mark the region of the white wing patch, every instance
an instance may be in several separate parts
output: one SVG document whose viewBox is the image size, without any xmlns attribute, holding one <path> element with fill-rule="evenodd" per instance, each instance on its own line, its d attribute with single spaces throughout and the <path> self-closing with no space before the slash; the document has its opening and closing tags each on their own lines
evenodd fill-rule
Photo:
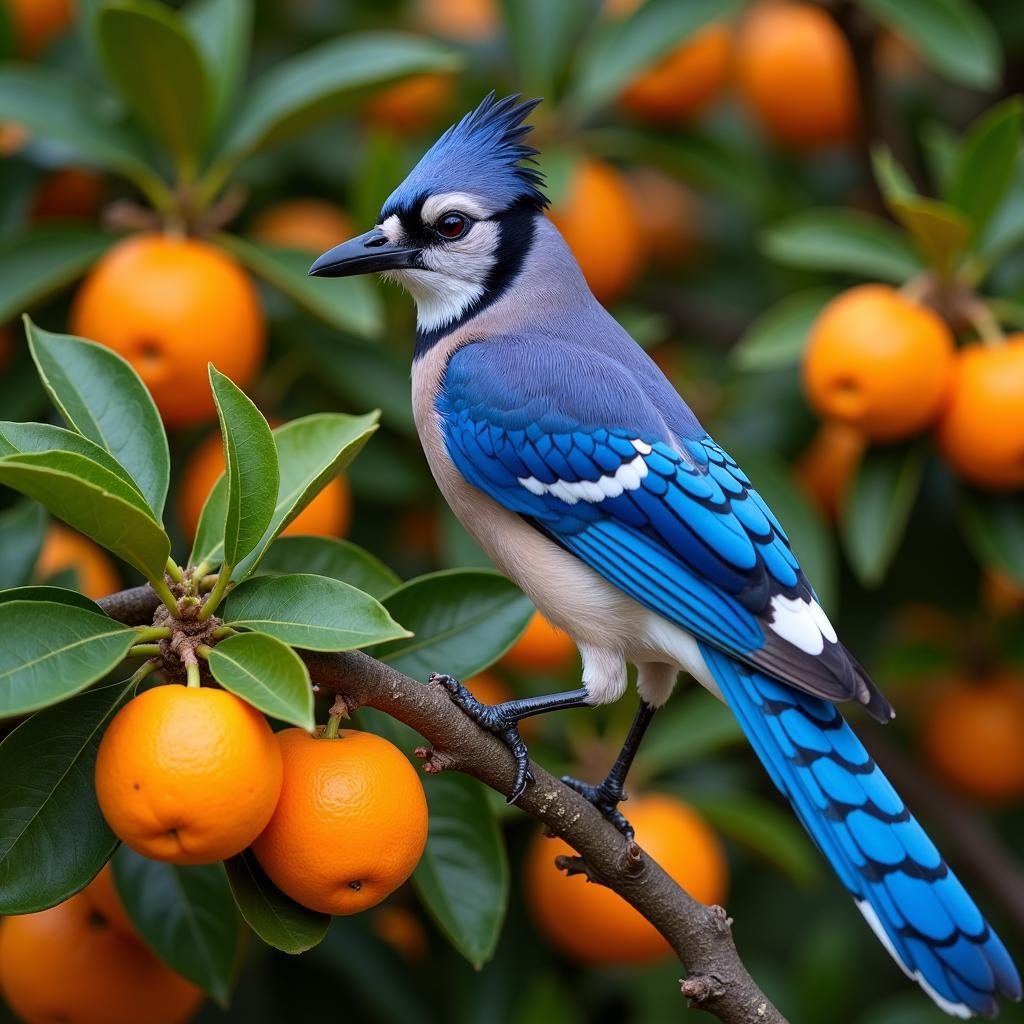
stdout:
<svg viewBox="0 0 1024 1024">
<path fill-rule="evenodd" d="M 837 634 L 820 605 L 812 599 L 792 598 L 779 594 L 772 597 L 770 628 L 778 635 L 809 655 L 819 655 L 823 652 L 826 639 L 830 643 L 837 643 Z"/>
<path fill-rule="evenodd" d="M 638 439 L 631 442 L 638 455 L 629 462 L 623 464 L 612 474 L 604 475 L 593 481 L 572 481 L 556 480 L 548 485 L 532 476 L 518 479 L 519 484 L 539 497 L 548 493 L 572 506 L 581 501 L 596 503 L 619 496 L 625 491 L 637 490 L 649 471 L 643 456 L 651 453 L 652 447 Z"/>
</svg>

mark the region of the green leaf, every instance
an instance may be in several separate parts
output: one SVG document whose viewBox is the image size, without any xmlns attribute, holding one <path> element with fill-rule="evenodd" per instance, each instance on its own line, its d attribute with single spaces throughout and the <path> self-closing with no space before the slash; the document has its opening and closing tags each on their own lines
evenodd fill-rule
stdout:
<svg viewBox="0 0 1024 1024">
<path fill-rule="evenodd" d="M 896 217 L 903 223 L 914 239 L 917 247 L 924 259 L 942 278 L 948 278 L 952 273 L 960 255 L 971 235 L 971 224 L 958 209 L 925 196 L 890 200 L 889 205 Z"/>
<path fill-rule="evenodd" d="M 115 237 L 84 227 L 61 227 L 42 226 L 26 228 L 0 241 L 0 322 L 7 322 L 48 298 L 78 279 L 115 241 Z M 0 83 L 5 73 L 0 69 Z"/>
<path fill-rule="evenodd" d="M 385 608 L 375 599 L 348 584 L 326 577 L 308 574 L 252 577 L 229 594 L 222 615 L 226 624 L 267 634 L 289 645 L 316 651 L 340 651 L 356 649 L 412 635 L 392 619 Z"/>
<path fill-rule="evenodd" d="M 741 0 L 689 0 L 683 6 L 675 0 L 649 0 L 624 20 L 604 18 L 600 21 L 590 40 L 581 47 L 577 57 L 574 81 L 570 87 L 568 105 L 576 116 L 586 115 L 618 95 L 631 79 L 664 56 L 710 22 L 730 19 L 743 5 Z"/>
<path fill-rule="evenodd" d="M 233 897 L 242 917 L 259 938 L 274 948 L 290 954 L 301 954 L 319 944 L 327 933 L 331 918 L 301 905 L 280 891 L 269 879 L 250 850 L 246 851 L 224 862 Z"/>
<path fill-rule="evenodd" d="M 74 607 L 81 608 L 99 615 L 105 614 L 99 605 L 84 595 L 77 591 L 58 586 L 48 585 L 29 585 L 16 587 L 0 591 L 0 603 L 15 601 L 41 601 L 68 605 Z"/>
<path fill-rule="evenodd" d="M 155 141 L 166 147 L 172 155 L 182 177 L 188 178 L 196 169 L 210 114 L 206 70 L 197 48 L 178 14 L 167 6 L 154 0 L 113 0 L 101 9 L 95 21 L 100 50 L 111 79 L 126 105 Z"/>
<path fill-rule="evenodd" d="M 925 451 L 922 445 L 871 448 L 863 459 L 841 510 L 840 532 L 844 547 L 853 569 L 864 587 L 876 587 L 883 581 L 886 571 L 900 544 L 921 484 L 925 462 Z"/>
<path fill-rule="evenodd" d="M 162 527 L 155 521 L 139 495 L 118 477 L 87 457 L 69 452 L 51 452 L 0 457 L 0 482 L 39 501 L 53 514 L 122 558 L 150 579 L 162 579 L 171 543 Z"/>
<path fill-rule="evenodd" d="M 103 818 L 95 796 L 94 769 L 100 739 L 112 718 L 134 693 L 135 682 L 120 682 L 97 688 L 37 714 L 18 726 L 0 745 L 0 914 L 29 914 L 56 905 L 83 888 L 109 859 L 118 842 Z"/>
<path fill-rule="evenodd" d="M 77 431 L 110 453 L 126 470 L 158 519 L 162 514 L 168 487 L 170 468 L 167 440 L 161 419 L 152 398 L 133 367 L 119 355 L 102 345 L 72 336 L 53 334 L 38 327 L 26 318 L 26 333 L 32 355 L 45 388 L 69 428 Z"/>
<path fill-rule="evenodd" d="M 653 775 L 676 771 L 685 766 L 702 760 L 725 749 L 739 745 L 744 739 L 742 731 L 735 717 L 726 705 L 712 697 L 699 687 L 676 696 L 652 719 L 638 758 L 645 771 Z"/>
<path fill-rule="evenodd" d="M 938 73 L 962 85 L 983 90 L 993 89 L 999 84 L 1002 73 L 1002 53 L 998 38 L 992 24 L 977 6 L 969 0 L 861 0 L 863 6 L 883 23 L 905 37 L 917 48 L 925 62 Z"/>
<path fill-rule="evenodd" d="M 523 631 L 534 611 L 532 604 L 513 584 L 496 572 L 483 570 L 447 570 L 419 577 L 403 585 L 385 599 L 384 605 L 394 618 L 414 632 L 413 638 L 395 641 L 375 649 L 373 655 L 412 677 L 425 681 L 433 671 L 446 672 L 463 679 L 478 673 L 499 659 L 512 645 Z"/>
<path fill-rule="evenodd" d="M 147 946 L 170 967 L 209 993 L 221 1006 L 226 1008 L 236 972 L 243 933 L 242 923 L 233 900 L 223 865 L 181 866 L 148 860 L 123 845 L 115 854 L 112 863 L 116 889 L 129 917 Z"/>
<path fill-rule="evenodd" d="M 1024 587 L 1024 496 L 1017 494 L 997 494 L 962 488 L 958 504 L 959 517 L 968 541 L 982 563 L 1012 578 L 1018 584 Z"/>
<path fill-rule="evenodd" d="M 989 110 L 972 124 L 958 152 L 947 197 L 949 201 L 971 220 L 973 238 L 980 236 L 1003 201 L 1014 179 L 1020 155 L 1022 99 L 1018 96 L 1007 100 Z"/>
<path fill-rule="evenodd" d="M 758 372 L 774 370 L 798 364 L 802 357 L 811 326 L 823 307 L 835 294 L 834 289 L 814 288 L 788 296 L 753 321 L 730 354 L 736 369 Z"/>
<path fill-rule="evenodd" d="M 494 955 L 508 903 L 509 872 L 503 839 L 493 815 L 483 786 L 478 781 L 456 773 L 446 773 L 427 779 L 425 786 L 429 809 L 429 836 L 423 856 L 413 875 L 413 882 L 422 901 L 442 931 L 457 950 L 478 970 Z"/>
<path fill-rule="evenodd" d="M 235 104 L 246 76 L 252 33 L 252 6 L 250 0 L 193 0 L 181 12 L 203 59 L 211 92 L 212 126 L 217 127 Z"/>
<path fill-rule="evenodd" d="M 302 308 L 331 326 L 365 338 L 379 335 L 383 328 L 383 307 L 378 293 L 369 279 L 364 277 L 339 278 L 326 281 L 309 277 L 308 271 L 312 261 L 309 253 L 269 245 L 222 234 L 217 240 L 219 245 L 256 274 L 281 291 Z"/>
<path fill-rule="evenodd" d="M 866 275 L 873 279 L 901 283 L 921 270 L 921 263 L 898 230 L 879 218 L 848 210 L 823 208 L 801 212 L 765 231 L 762 237 L 762 250 L 771 258 L 787 265 L 823 271 L 837 271 Z"/>
<path fill-rule="evenodd" d="M 102 678 L 125 657 L 135 638 L 135 632 L 104 615 L 62 603 L 28 600 L 14 600 L 0 604 L 0 634 L 4 639 L 0 649 L 0 719 L 39 709 L 63 700 Z"/>
<path fill-rule="evenodd" d="M 277 539 L 268 550 L 260 565 L 260 574 L 309 573 L 342 581 L 376 598 L 380 599 L 400 585 L 401 579 L 370 552 L 346 540 L 315 536 L 285 536 Z"/>
<path fill-rule="evenodd" d="M 23 501 L 0 512 L 0 538 L 4 539 L 0 545 L 0 590 L 19 587 L 29 581 L 43 543 L 47 522 L 44 510 L 35 502 Z"/>
<path fill-rule="evenodd" d="M 252 401 L 226 376 L 218 372 L 211 362 L 209 376 L 224 440 L 226 501 L 223 539 L 224 561 L 233 567 L 258 545 L 275 513 L 275 498 L 278 492 L 279 476 L 278 454 L 271 429 Z"/>
<path fill-rule="evenodd" d="M 900 164 L 887 144 L 877 140 L 871 145 L 870 152 L 874 174 L 886 201 L 915 197 L 918 193 L 905 169 Z"/>
<path fill-rule="evenodd" d="M 313 693 L 308 671 L 300 657 L 286 644 L 272 636 L 261 633 L 239 633 L 218 642 L 209 655 L 209 668 L 215 679 L 225 688 L 268 715 L 310 731 L 314 728 Z"/>
<path fill-rule="evenodd" d="M 503 19 L 510 46 L 514 54 L 518 85 L 526 95 L 553 95 L 561 79 L 563 69 L 581 32 L 594 15 L 593 5 L 587 0 L 563 0 L 557 4 L 546 0 L 502 0 Z"/>
</svg>

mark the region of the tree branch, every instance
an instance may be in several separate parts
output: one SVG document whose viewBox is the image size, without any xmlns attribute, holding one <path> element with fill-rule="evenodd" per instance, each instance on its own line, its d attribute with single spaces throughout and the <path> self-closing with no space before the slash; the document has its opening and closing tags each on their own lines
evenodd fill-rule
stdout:
<svg viewBox="0 0 1024 1024">
<path fill-rule="evenodd" d="M 680 988 L 685 999 L 728 1024 L 786 1024 L 785 1020 L 752 979 L 740 959 L 732 939 L 730 921 L 722 907 L 707 907 L 690 897 L 635 842 L 629 842 L 605 820 L 595 807 L 536 764 L 531 765 L 535 779 L 518 801 L 518 807 L 569 843 L 580 855 L 565 865 L 614 890 L 645 916 L 668 941 L 689 975 Z M 505 745 L 462 713 L 441 686 L 421 683 L 359 651 L 331 654 L 304 652 L 302 656 L 319 691 L 340 695 L 351 710 L 364 705 L 385 712 L 419 732 L 434 748 L 421 751 L 427 771 L 454 769 L 470 775 L 506 796 L 512 791 L 515 761 Z M 159 602 L 147 586 L 106 597 L 99 603 L 111 617 L 133 624 L 146 623 Z"/>
</svg>

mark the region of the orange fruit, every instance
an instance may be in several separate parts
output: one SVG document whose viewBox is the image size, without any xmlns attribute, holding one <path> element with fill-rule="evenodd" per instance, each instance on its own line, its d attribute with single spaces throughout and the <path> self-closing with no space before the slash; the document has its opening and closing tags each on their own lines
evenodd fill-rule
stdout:
<svg viewBox="0 0 1024 1024">
<path fill-rule="evenodd" d="M 694 196 L 683 184 L 669 175 L 651 167 L 640 167 L 630 172 L 628 182 L 636 220 L 648 260 L 653 264 L 670 267 L 691 262 L 696 255 L 700 241 L 700 209 Z"/>
<path fill-rule="evenodd" d="M 525 886 L 527 902 L 538 926 L 555 947 L 575 961 L 595 965 L 651 963 L 671 955 L 671 947 L 650 922 L 620 896 L 602 885 L 588 882 L 583 875 L 568 876 L 554 865 L 558 855 L 573 855 L 574 851 L 561 839 L 550 840 L 539 834 L 528 849 L 525 861 Z M 650 794 L 630 799 L 624 809 L 636 831 L 636 840 L 682 888 L 705 904 L 721 904 L 727 890 L 727 866 L 721 843 L 706 821 L 689 805 L 665 795 Z"/>
<path fill-rule="evenodd" d="M 500 18 L 498 0 L 416 0 L 413 11 L 414 22 L 426 32 L 464 43 L 480 43 L 492 38 L 496 33 Z"/>
<path fill-rule="evenodd" d="M 12 121 L 0 121 L 0 156 L 5 157 L 14 155 L 23 147 L 29 138 L 29 134 L 26 128 L 18 122 Z"/>
<path fill-rule="evenodd" d="M 513 699 L 512 693 L 504 680 L 494 673 L 485 671 L 477 674 L 464 681 L 464 685 L 477 700 L 484 704 L 497 704 L 506 702 Z"/>
<path fill-rule="evenodd" d="M 866 444 L 865 436 L 856 428 L 842 422 L 826 421 L 821 423 L 812 441 L 799 458 L 796 465 L 797 477 L 804 491 L 830 520 L 837 520 L 846 494 L 859 466 Z"/>
<path fill-rule="evenodd" d="M 94 911 L 104 917 L 111 926 L 126 936 L 138 939 L 136 930 L 117 893 L 111 867 L 108 862 L 80 894 L 89 902 Z"/>
<path fill-rule="evenodd" d="M 416 771 L 399 748 L 373 733 L 340 729 L 338 739 L 316 738 L 294 727 L 275 734 L 285 766 L 280 799 L 268 826 L 253 844 L 253 852 L 272 881 L 289 896 L 309 908 L 334 915 L 350 915 L 377 905 L 410 877 L 424 850 L 428 828 L 426 796 Z"/>
<path fill-rule="evenodd" d="M 588 158 L 579 161 L 574 171 L 565 201 L 550 211 L 550 216 L 571 248 L 594 295 L 602 302 L 609 303 L 621 297 L 632 285 L 642 269 L 643 244 L 626 180 L 618 170 L 607 163 Z"/>
<path fill-rule="evenodd" d="M 33 56 L 39 53 L 54 39 L 70 28 L 74 18 L 76 0 L 7 0 L 8 15 L 12 20 L 19 51 L 22 55 Z"/>
<path fill-rule="evenodd" d="M 165 966 L 139 942 L 114 927 L 90 900 L 88 888 L 56 907 L 37 913 L 0 920 L 0 993 L 13 1012 L 26 1024 L 167 1024 L 183 1024 L 193 1016 L 203 998 L 200 990 Z"/>
<path fill-rule="evenodd" d="M 630 82 L 619 100 L 623 108 L 638 119 L 659 124 L 671 125 L 683 123 L 700 113 L 720 94 L 730 75 L 730 32 L 723 24 L 712 24 L 704 27 Z"/>
<path fill-rule="evenodd" d="M 926 704 L 921 735 L 924 752 L 936 771 L 965 795 L 978 799 L 1003 801 L 1024 797 L 1024 678 L 1005 672 L 981 680 L 955 679 Z"/>
<path fill-rule="evenodd" d="M 1024 611 L 1024 588 L 1008 575 L 998 570 L 989 568 L 985 570 L 982 583 L 982 596 L 985 607 L 992 614 L 1003 617 L 1011 617 Z"/>
<path fill-rule="evenodd" d="M 94 601 L 121 589 L 121 581 L 112 561 L 97 544 L 68 527 L 58 523 L 51 523 L 48 527 L 35 569 L 34 578 L 41 582 L 68 570 L 72 570 L 76 573 L 79 591 Z"/>
<path fill-rule="evenodd" d="M 811 406 L 822 416 L 855 426 L 872 441 L 889 442 L 905 439 L 929 427 L 945 408 L 953 382 L 955 351 L 953 335 L 942 319 L 929 308 L 916 305 L 892 288 L 881 284 L 866 284 L 847 290 L 826 305 L 812 326 L 803 360 L 804 388 Z"/>
<path fill-rule="evenodd" d="M 354 236 L 356 232 L 348 214 L 338 206 L 323 200 L 308 198 L 281 201 L 263 210 L 254 220 L 250 232 L 253 237 L 262 242 L 282 247 L 303 250 L 317 255 Z"/>
<path fill-rule="evenodd" d="M 767 2 L 756 5 L 741 22 L 733 48 L 738 92 L 766 132 L 780 142 L 801 149 L 834 144 L 851 138 L 859 119 L 855 68 L 849 45 L 831 16 L 821 7 L 808 3 Z"/>
<path fill-rule="evenodd" d="M 250 278 L 236 262 L 215 246 L 197 239 L 141 233 L 120 242 L 98 261 L 75 295 L 69 322 L 73 333 L 106 345 L 130 361 L 147 385 L 167 426 L 180 427 L 209 419 L 216 413 L 208 379 L 207 362 L 211 361 L 243 390 L 251 383 L 261 363 L 265 347 L 265 320 L 259 296 Z"/>
<path fill-rule="evenodd" d="M 179 489 L 179 513 L 182 526 L 187 537 L 194 536 L 206 498 L 225 469 L 223 444 L 220 434 L 216 433 L 203 440 L 195 449 L 185 467 Z M 314 535 L 340 537 L 345 535 L 350 525 L 352 508 L 351 494 L 347 479 L 340 475 L 329 483 L 313 500 L 281 533 L 285 535 Z"/>
<path fill-rule="evenodd" d="M 230 857 L 249 846 L 270 820 L 281 788 L 282 770 L 280 752 L 265 717 L 250 705 L 224 690 L 171 684 L 158 686 L 138 695 L 117 713 L 101 740 L 94 774 L 99 805 L 110 827 L 127 846 L 152 859 L 181 864 L 209 864 Z"/>
<path fill-rule="evenodd" d="M 1008 336 L 1004 344 L 993 346 L 978 344 L 969 346 L 958 353 L 950 403 L 939 423 L 937 435 L 939 446 L 946 460 L 958 474 L 970 482 L 989 489 L 1006 490 L 1024 487 L 1024 333 Z"/>
<path fill-rule="evenodd" d="M 407 960 L 414 961 L 425 959 L 429 948 L 429 939 L 418 917 L 410 910 L 402 906 L 386 905 L 375 910 L 371 920 L 371 925 L 375 933 Z"/>
<path fill-rule="evenodd" d="M 568 635 L 548 622 L 539 612 L 535 612 L 523 633 L 502 659 L 502 664 L 508 668 L 525 673 L 534 671 L 554 673 L 564 670 L 574 661 L 577 652 L 575 644 Z"/>
<path fill-rule="evenodd" d="M 94 220 L 97 216 L 105 194 L 105 181 L 101 175 L 88 169 L 71 167 L 59 170 L 47 175 L 36 189 L 31 208 L 31 218 L 36 221 L 60 219 Z"/>
<path fill-rule="evenodd" d="M 422 131 L 434 124 L 450 105 L 453 94 L 452 82 L 449 75 L 430 73 L 412 76 L 386 87 L 371 97 L 367 102 L 363 112 L 363 118 L 368 124 L 386 126 L 399 136 L 411 135 Z"/>
</svg>

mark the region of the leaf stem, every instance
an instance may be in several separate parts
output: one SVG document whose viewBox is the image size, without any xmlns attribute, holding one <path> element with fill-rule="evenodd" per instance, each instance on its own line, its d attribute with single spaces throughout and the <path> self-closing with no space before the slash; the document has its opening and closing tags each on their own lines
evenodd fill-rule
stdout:
<svg viewBox="0 0 1024 1024">
<path fill-rule="evenodd" d="M 238 631 L 231 627 L 226 625 L 219 626 L 212 633 L 212 639 L 219 640 L 237 634 Z"/>
<path fill-rule="evenodd" d="M 198 663 L 195 661 L 190 661 L 186 666 L 186 685 L 191 688 L 196 688 L 200 687 L 200 676 Z"/>
<path fill-rule="evenodd" d="M 193 579 L 197 579 L 200 580 L 208 574 L 211 567 L 209 563 L 204 560 L 199 563 L 193 570 Z"/>
<path fill-rule="evenodd" d="M 174 597 L 166 583 L 163 579 L 149 580 L 151 587 L 164 605 L 176 618 L 179 614 L 179 609 L 176 601 Z"/>
<path fill-rule="evenodd" d="M 156 660 L 149 660 L 139 667 L 132 675 L 129 680 L 130 683 L 134 683 L 136 686 L 144 680 L 150 674 L 160 667 L 160 662 Z"/>
<path fill-rule="evenodd" d="M 204 621 L 209 618 L 216 609 L 221 601 L 230 582 L 232 567 L 226 564 L 221 567 L 215 586 L 202 606 L 199 615 L 199 620 Z"/>
<path fill-rule="evenodd" d="M 161 653 L 160 644 L 137 644 L 132 646 L 128 652 L 128 657 L 158 657 Z"/>
<path fill-rule="evenodd" d="M 165 639 L 170 639 L 172 632 L 168 627 L 137 627 L 135 630 L 137 638 L 136 643 L 138 644 Z"/>
<path fill-rule="evenodd" d="M 195 648 L 195 652 L 198 657 L 207 660 L 212 652 L 213 648 L 205 644 L 200 644 Z"/>
<path fill-rule="evenodd" d="M 1005 335 L 992 311 L 985 302 L 979 299 L 975 299 L 967 305 L 965 312 L 968 319 L 985 345 L 992 347 L 1002 346 L 1006 340 Z"/>
<path fill-rule="evenodd" d="M 177 583 L 184 583 L 184 575 L 180 567 L 176 564 L 172 558 L 168 557 L 166 565 L 166 573 Z"/>
<path fill-rule="evenodd" d="M 338 739 L 342 716 L 339 712 L 329 715 L 327 724 L 321 738 L 326 739 Z"/>
</svg>

